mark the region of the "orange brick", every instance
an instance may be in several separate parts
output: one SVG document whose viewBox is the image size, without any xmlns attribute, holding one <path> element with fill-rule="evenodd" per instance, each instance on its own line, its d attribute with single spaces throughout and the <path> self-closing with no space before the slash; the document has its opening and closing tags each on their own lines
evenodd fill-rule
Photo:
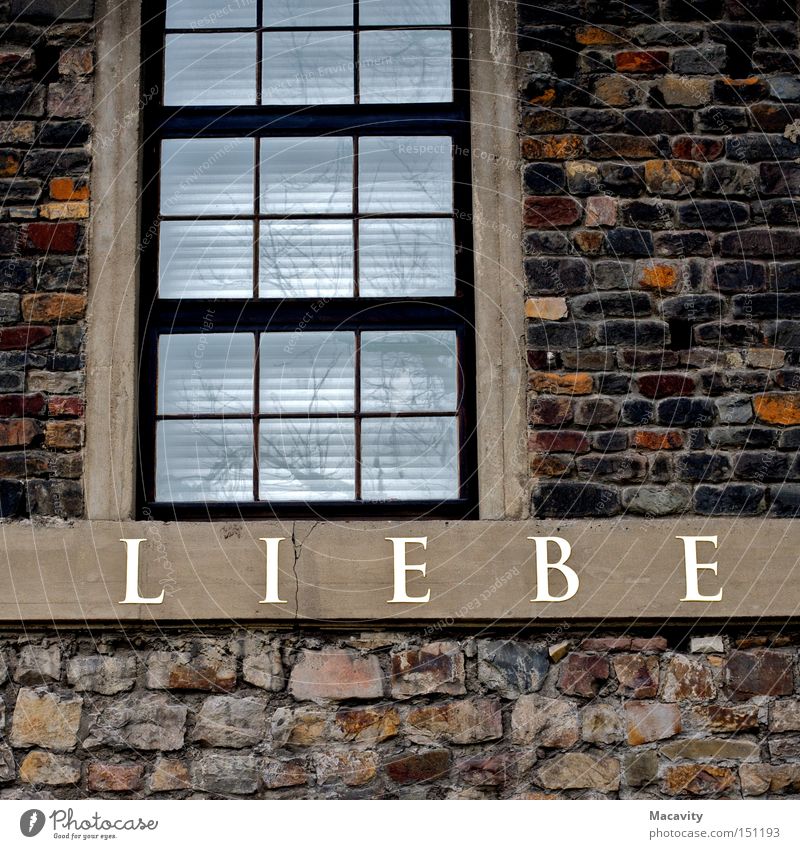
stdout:
<svg viewBox="0 0 800 849">
<path fill-rule="evenodd" d="M 702 169 L 698 163 L 688 161 L 651 159 L 645 163 L 644 172 L 646 186 L 652 193 L 670 196 L 682 196 L 694 190 L 702 178 Z"/>
<path fill-rule="evenodd" d="M 542 477 L 557 477 L 566 473 L 568 467 L 567 463 L 557 457 L 549 455 L 533 454 L 530 459 L 530 471 L 533 476 Z"/>
<path fill-rule="evenodd" d="M 89 197 L 89 188 L 88 184 L 77 186 L 72 178 L 64 177 L 52 179 L 50 183 L 50 196 L 53 200 L 68 201 L 76 201 L 87 200 Z"/>
<path fill-rule="evenodd" d="M 563 160 L 576 159 L 584 154 L 584 144 L 580 136 L 574 135 L 554 136 L 550 135 L 536 138 L 525 138 L 522 142 L 522 152 L 524 157 L 529 160 Z"/>
<path fill-rule="evenodd" d="M 677 288 L 678 280 L 678 275 L 676 267 L 667 265 L 647 265 L 642 268 L 642 273 L 638 283 L 642 288 L 671 291 Z"/>
<path fill-rule="evenodd" d="M 83 443 L 83 424 L 79 421 L 49 421 L 46 426 L 45 443 L 48 447 L 58 449 L 76 449 L 81 447 Z"/>
<path fill-rule="evenodd" d="M 23 317 L 28 321 L 62 321 L 78 319 L 84 316 L 87 303 L 86 296 L 69 293 L 47 294 L 46 293 L 22 295 L 22 309 Z"/>
<path fill-rule="evenodd" d="M 680 432 L 676 431 L 636 431 L 633 437 L 632 446 L 638 448 L 648 450 L 672 450 L 682 447 L 683 443 L 683 438 Z"/>
<path fill-rule="evenodd" d="M 567 303 L 565 298 L 553 297 L 546 297 L 542 298 L 528 298 L 525 305 L 526 315 L 527 318 L 535 318 L 549 320 L 556 320 L 567 317 L 568 313 Z"/>
<path fill-rule="evenodd" d="M 19 159 L 16 154 L 9 152 L 0 153 L 0 177 L 11 177 L 16 175 L 19 169 L 20 163 Z"/>
<path fill-rule="evenodd" d="M 593 386 L 591 375 L 584 373 L 561 374 L 544 372 L 538 372 L 531 375 L 530 380 L 530 388 L 534 391 L 558 394 L 591 394 Z"/>
<path fill-rule="evenodd" d="M 544 106 L 549 106 L 553 104 L 556 96 L 556 90 L 553 88 L 547 88 L 542 93 L 529 98 L 528 102 L 533 105 Z"/>
<path fill-rule="evenodd" d="M 40 217 L 51 220 L 72 219 L 85 219 L 89 217 L 89 206 L 88 202 L 82 201 L 74 201 L 70 202 L 51 203 L 40 206 Z"/>
<path fill-rule="evenodd" d="M 616 55 L 615 60 L 617 72 L 626 72 L 643 73 L 662 72 L 666 70 L 669 62 L 669 54 L 665 51 L 625 51 Z"/>
<path fill-rule="evenodd" d="M 795 425 L 800 424 L 800 393 L 792 392 L 785 393 L 767 393 L 756 395 L 753 399 L 753 405 L 757 418 L 764 422 L 779 425 Z"/>
<path fill-rule="evenodd" d="M 624 43 L 625 39 L 616 33 L 597 27 L 591 26 L 579 27 L 576 33 L 576 40 L 579 44 L 586 45 L 611 45 Z"/>
</svg>

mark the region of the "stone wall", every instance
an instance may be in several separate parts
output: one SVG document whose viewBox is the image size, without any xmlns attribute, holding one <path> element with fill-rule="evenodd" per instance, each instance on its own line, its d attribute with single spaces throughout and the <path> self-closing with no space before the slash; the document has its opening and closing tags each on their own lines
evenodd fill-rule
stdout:
<svg viewBox="0 0 800 849">
<path fill-rule="evenodd" d="M 0 635 L 0 798 L 150 797 L 375 798 L 722 798 L 800 796 L 800 635 L 691 637 L 657 633 L 608 637 L 566 631 L 538 637 L 438 635 L 431 641 L 415 633 L 272 633 L 229 629 L 218 634 L 121 633 Z"/>
<path fill-rule="evenodd" d="M 800 277 L 797 191 L 800 187 L 800 93 L 797 3 L 780 0 L 644 0 L 640 2 L 562 0 L 520 4 L 521 115 L 528 326 L 530 453 L 534 483 L 533 507 L 539 516 L 606 516 L 620 513 L 795 516 L 800 508 L 800 427 Z"/>
</svg>

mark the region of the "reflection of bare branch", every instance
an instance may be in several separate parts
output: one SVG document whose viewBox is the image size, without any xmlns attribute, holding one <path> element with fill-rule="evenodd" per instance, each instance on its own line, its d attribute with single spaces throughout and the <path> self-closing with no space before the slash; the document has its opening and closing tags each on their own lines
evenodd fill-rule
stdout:
<svg viewBox="0 0 800 849">
<path fill-rule="evenodd" d="M 374 452 L 373 462 L 364 466 L 364 483 L 365 499 L 401 500 L 411 498 L 457 497 L 457 459 L 454 445 L 449 436 L 450 419 L 427 420 L 424 425 L 419 418 L 400 418 L 370 420 L 370 425 L 376 429 L 368 438 Z"/>
<path fill-rule="evenodd" d="M 279 500 L 284 499 L 323 500 L 332 498 L 353 499 L 355 459 L 354 454 L 353 420 L 347 419 L 282 419 L 276 424 L 262 427 L 262 449 L 262 467 L 268 471 L 264 496 Z M 274 438 L 274 442 L 269 441 L 270 436 Z"/>
<path fill-rule="evenodd" d="M 263 261 L 260 287 L 262 296 L 279 294 L 284 297 L 323 296 L 350 296 L 353 292 L 352 231 L 350 221 L 345 221 L 346 227 L 338 234 L 335 229 L 337 222 L 326 232 L 323 228 L 327 225 L 299 224 L 265 225 L 262 230 L 262 251 Z M 330 242 L 338 236 L 338 241 Z"/>
</svg>

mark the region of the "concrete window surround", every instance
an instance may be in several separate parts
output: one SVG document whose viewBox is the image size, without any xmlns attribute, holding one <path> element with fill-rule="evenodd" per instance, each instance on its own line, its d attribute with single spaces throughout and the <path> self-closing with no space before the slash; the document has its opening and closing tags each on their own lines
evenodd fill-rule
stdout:
<svg viewBox="0 0 800 849">
<path fill-rule="evenodd" d="M 85 486 L 87 519 L 96 520 L 128 520 L 136 516 L 136 377 L 138 354 L 137 301 L 140 245 L 153 233 L 140 233 L 139 189 L 143 174 L 140 159 L 140 112 L 151 93 L 142 91 L 140 75 L 141 4 L 97 0 L 97 67 L 95 93 L 92 185 L 94 202 L 90 236 L 90 277 L 87 352 Z M 472 151 L 456 151 L 456 155 L 472 155 L 476 307 L 479 478 L 481 519 L 524 519 L 528 513 L 528 485 L 526 463 L 524 318 L 521 246 L 522 225 L 517 127 L 516 3 L 505 0 L 471 0 L 470 5 Z"/>
</svg>

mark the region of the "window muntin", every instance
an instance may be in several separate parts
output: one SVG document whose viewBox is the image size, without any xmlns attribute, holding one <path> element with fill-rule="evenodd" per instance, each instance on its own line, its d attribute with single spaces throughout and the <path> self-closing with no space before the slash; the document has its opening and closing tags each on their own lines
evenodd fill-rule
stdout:
<svg viewBox="0 0 800 849">
<path fill-rule="evenodd" d="M 439 136 L 343 136 L 332 138 L 303 137 L 163 140 L 161 144 L 161 207 L 162 234 L 159 270 L 162 297 L 207 298 L 210 290 L 218 297 L 347 297 L 360 293 L 362 273 L 370 296 L 450 295 L 454 293 L 453 163 L 451 138 Z M 365 237 L 366 258 L 355 274 L 355 246 Z M 256 238 L 259 242 L 259 280 L 257 286 L 252 256 Z M 398 237 L 397 263 L 385 254 Z M 194 269 L 186 266 L 193 254 L 198 259 Z M 429 257 L 433 263 L 432 275 L 424 269 Z M 261 182 L 256 197 L 255 173 Z M 212 245 L 202 245 L 202 240 L 211 237 Z"/>
<path fill-rule="evenodd" d="M 451 21 L 448 1 L 404 0 L 392 4 L 370 1 L 330 3 L 263 0 L 263 7 L 256 2 L 239 5 L 234 9 L 227 3 L 167 0 L 164 104 L 182 106 L 291 105 L 449 102 L 453 98 Z"/>
<path fill-rule="evenodd" d="M 466 30 L 448 27 L 446 62 L 451 107 L 433 106 L 423 92 L 415 109 L 387 104 L 314 105 L 299 110 L 277 104 L 214 106 L 196 100 L 197 81 L 181 105 L 155 103 L 147 111 L 151 155 L 161 166 L 148 191 L 147 232 L 158 235 L 144 246 L 154 272 L 143 311 L 142 409 L 140 501 L 151 514 L 188 515 L 350 513 L 357 515 L 406 514 L 467 515 L 474 505 L 474 345 L 471 336 L 468 163 L 453 154 L 469 129 L 465 88 L 453 88 L 451 43 L 462 41 Z M 245 26 L 264 36 L 279 3 L 254 7 L 256 21 L 223 27 L 215 3 L 194 1 L 193 19 L 177 16 L 177 3 L 168 0 L 166 22 L 187 32 L 165 34 L 160 17 L 161 61 L 149 64 L 153 74 L 169 74 L 169 37 L 213 28 L 230 40 Z M 363 36 L 356 23 L 372 5 L 377 35 L 387 25 L 423 25 L 415 34 L 436 35 L 420 3 L 362 3 L 353 6 L 352 35 Z M 448 21 L 439 2 L 428 4 L 440 30 Z M 299 15 L 319 4 L 293 2 L 287 9 Z M 270 64 L 263 51 L 257 60 L 259 77 Z"/>
<path fill-rule="evenodd" d="M 246 333 L 166 334 L 159 336 L 157 466 L 156 500 L 219 501 L 244 493 L 243 483 L 254 470 L 252 448 L 242 453 L 245 440 L 250 447 L 260 432 L 257 459 L 262 473 L 244 500 L 263 501 L 300 500 L 309 501 L 420 498 L 452 498 L 458 494 L 458 399 L 460 382 L 456 332 L 445 330 L 343 332 L 261 333 L 258 340 Z M 254 402 L 254 373 L 258 373 L 258 403 Z M 218 474 L 220 457 L 229 467 L 224 475 Z M 193 464 L 190 450 L 192 436 L 197 450 Z M 184 425 L 202 422 L 202 426 L 190 432 Z M 172 463 L 172 450 L 179 451 L 179 462 Z M 246 420 L 250 423 L 248 433 L 241 424 Z"/>
</svg>

